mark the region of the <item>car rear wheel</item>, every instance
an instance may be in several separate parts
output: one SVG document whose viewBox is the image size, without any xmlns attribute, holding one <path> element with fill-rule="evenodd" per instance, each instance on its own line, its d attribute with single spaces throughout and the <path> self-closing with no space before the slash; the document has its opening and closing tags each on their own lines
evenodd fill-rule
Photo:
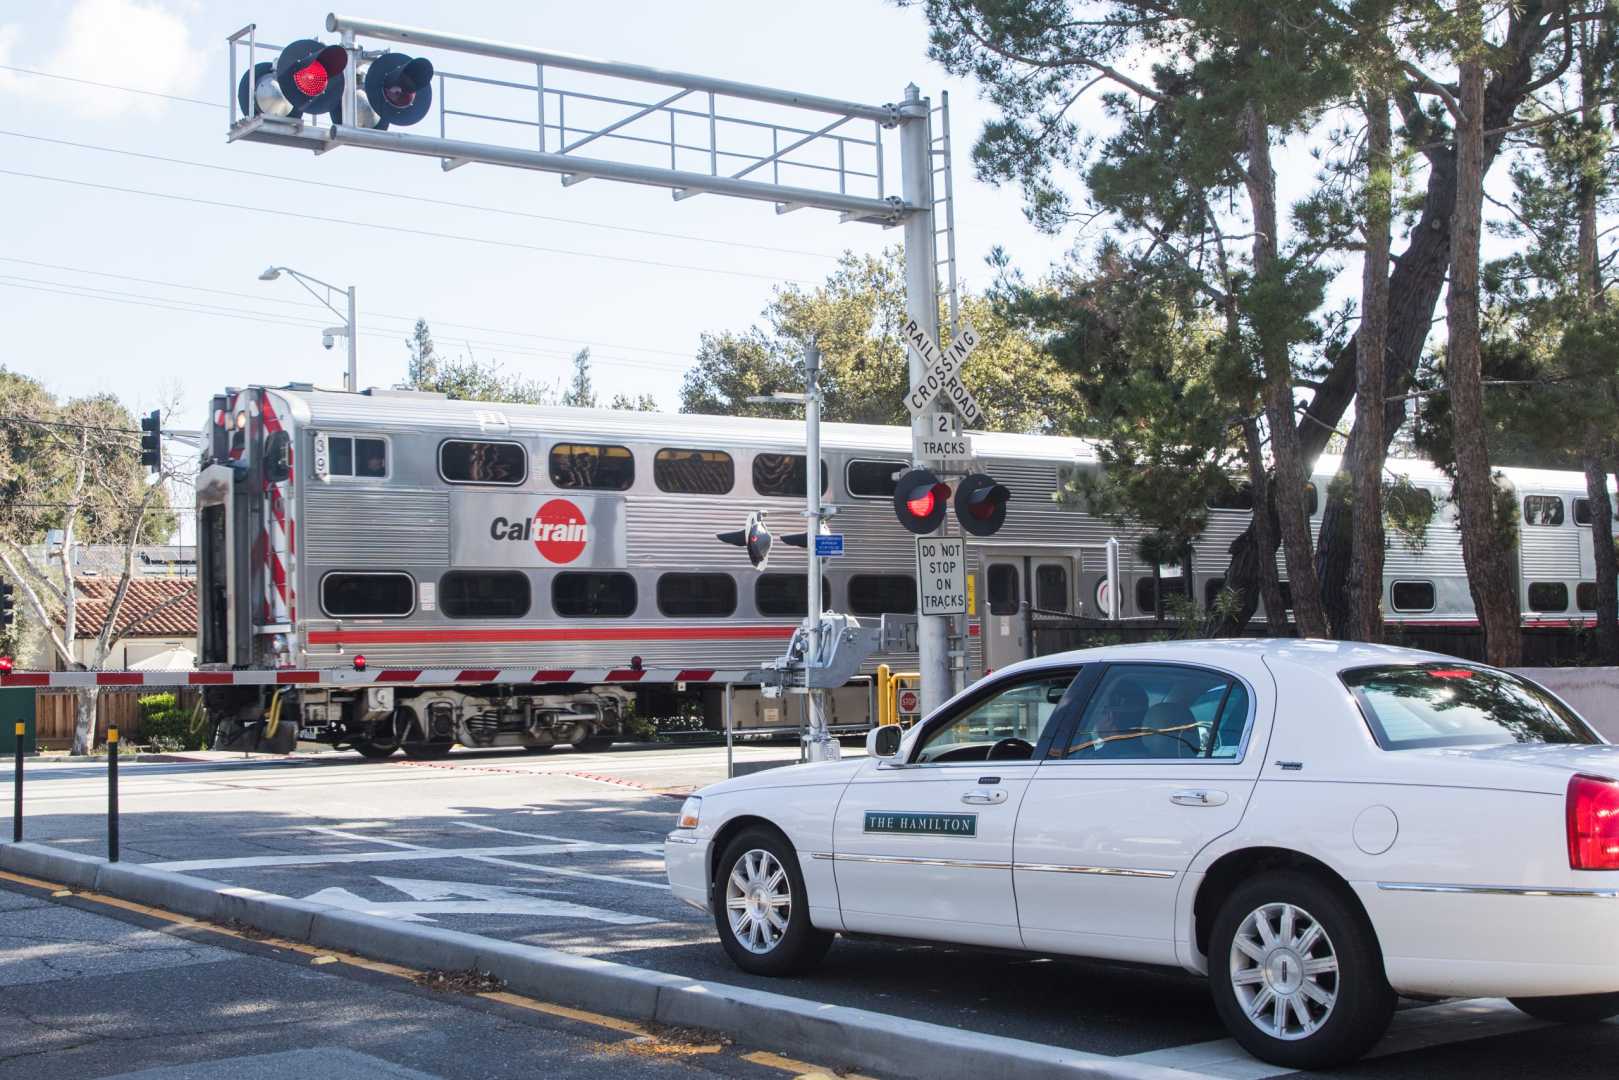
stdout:
<svg viewBox="0 0 1619 1080">
<path fill-rule="evenodd" d="M 727 845 L 718 863 L 713 893 L 716 926 L 724 949 L 738 968 L 753 974 L 776 976 L 802 972 L 818 964 L 832 944 L 833 934 L 818 930 L 810 923 L 805 885 L 796 856 L 789 842 L 779 832 L 753 827 L 742 832 Z"/>
<path fill-rule="evenodd" d="M 1209 953 L 1211 988 L 1217 1011 L 1235 1039 L 1255 1057 L 1292 1068 L 1328 1068 L 1357 1060 L 1383 1036 L 1392 1014 L 1396 996 L 1387 982 L 1375 935 L 1362 914 L 1338 891 L 1315 878 L 1297 872 L 1281 871 L 1262 875 L 1237 888 L 1219 909 L 1212 929 Z"/>
<path fill-rule="evenodd" d="M 1534 1018 L 1559 1023 L 1595 1023 L 1619 1015 L 1619 992 L 1580 995 L 1541 997 L 1515 997 L 1508 1000 L 1519 1010 Z"/>
</svg>

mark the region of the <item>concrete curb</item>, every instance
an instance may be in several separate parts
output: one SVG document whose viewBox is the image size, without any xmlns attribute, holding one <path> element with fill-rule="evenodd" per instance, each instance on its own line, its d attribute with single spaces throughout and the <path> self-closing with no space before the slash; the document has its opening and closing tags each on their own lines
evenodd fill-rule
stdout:
<svg viewBox="0 0 1619 1080">
<path fill-rule="evenodd" d="M 0 845 L 0 869 L 163 909 L 206 921 L 245 924 L 280 938 L 412 967 L 487 971 L 506 981 L 512 989 L 544 1000 L 636 1020 L 716 1030 L 741 1042 L 837 1066 L 932 1080 L 981 1080 L 986 1074 L 1005 1080 L 1087 1077 L 1110 1080 L 1190 1080 L 1200 1074 L 912 1020 L 770 992 L 683 977 L 437 927 L 405 923 L 128 863 L 115 863 L 34 843 Z"/>
</svg>

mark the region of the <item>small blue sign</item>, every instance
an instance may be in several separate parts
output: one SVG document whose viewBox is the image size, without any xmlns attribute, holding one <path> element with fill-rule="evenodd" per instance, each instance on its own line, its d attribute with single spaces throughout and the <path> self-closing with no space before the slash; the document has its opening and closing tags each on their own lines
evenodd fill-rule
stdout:
<svg viewBox="0 0 1619 1080">
<path fill-rule="evenodd" d="M 820 558 L 833 557 L 841 557 L 845 554 L 843 534 L 816 534 L 815 539 L 815 555 Z"/>
</svg>

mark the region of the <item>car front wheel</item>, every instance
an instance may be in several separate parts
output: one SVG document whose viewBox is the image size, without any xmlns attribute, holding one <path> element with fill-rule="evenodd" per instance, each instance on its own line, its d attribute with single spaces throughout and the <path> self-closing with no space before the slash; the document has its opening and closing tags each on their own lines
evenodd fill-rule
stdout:
<svg viewBox="0 0 1619 1080">
<path fill-rule="evenodd" d="M 830 946 L 834 935 L 816 929 L 810 922 L 804 881 L 792 845 L 778 832 L 752 827 L 739 834 L 725 848 L 718 863 L 713 894 L 716 926 L 723 948 L 738 967 L 752 974 L 776 976 L 802 972 L 818 964 Z"/>
<path fill-rule="evenodd" d="M 1338 891 L 1309 875 L 1284 871 L 1264 874 L 1238 887 L 1219 909 L 1212 929 L 1209 956 L 1211 988 L 1217 1011 L 1235 1039 L 1255 1057 L 1294 1069 L 1332 1068 L 1358 1059 L 1384 1035 L 1391 1017 L 1396 997 L 1387 982 L 1375 936 L 1365 919 Z"/>
<path fill-rule="evenodd" d="M 1619 1015 L 1619 993 L 1600 993 L 1595 994 L 1543 997 L 1516 997 L 1508 999 L 1516 1008 L 1534 1018 L 1559 1023 L 1595 1023 Z"/>
</svg>

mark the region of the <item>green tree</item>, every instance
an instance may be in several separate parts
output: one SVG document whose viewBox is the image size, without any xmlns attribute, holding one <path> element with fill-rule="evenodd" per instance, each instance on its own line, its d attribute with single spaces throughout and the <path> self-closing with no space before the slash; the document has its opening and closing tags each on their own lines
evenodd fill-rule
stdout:
<svg viewBox="0 0 1619 1080">
<path fill-rule="evenodd" d="M 584 408 L 593 408 L 597 406 L 597 400 L 591 377 L 590 349 L 584 346 L 573 357 L 573 374 L 567 388 L 563 393 L 559 404 L 566 406 Z"/>
<path fill-rule="evenodd" d="M 845 255 L 825 284 L 814 289 L 784 288 L 763 313 L 763 323 L 743 331 L 703 335 L 696 364 L 686 375 L 681 388 L 681 412 L 784 417 L 796 415 L 794 405 L 748 402 L 747 397 L 803 389 L 803 353 L 810 340 L 817 342 L 823 353 L 821 380 L 826 403 L 823 415 L 829 421 L 877 424 L 909 424 L 904 398 L 908 384 L 908 359 L 900 331 L 907 319 L 902 256 L 895 248 L 874 256 Z M 968 294 L 961 299 L 961 315 L 981 340 L 964 367 L 963 380 L 983 407 L 989 429 L 1036 432 L 1069 431 L 1079 402 L 1071 379 L 1027 333 L 1007 320 L 986 297 Z"/>
<path fill-rule="evenodd" d="M 1296 151 L 1321 140 L 1321 120 L 1352 104 L 1372 63 L 1399 77 L 1376 81 L 1400 113 L 1396 144 L 1421 155 L 1427 188 L 1407 209 L 1407 244 L 1390 268 L 1383 398 L 1396 398 L 1407 389 L 1425 345 L 1451 260 L 1451 219 L 1459 175 L 1449 114 L 1452 88 L 1425 73 L 1423 61 L 1453 56 L 1450 12 L 1439 4 L 1401 4 L 1399 20 L 1385 20 L 1390 5 L 1304 2 L 1259 5 L 1240 0 L 1125 1 L 1080 5 L 1060 0 L 920 0 L 931 24 L 930 52 L 955 74 L 976 79 L 1001 113 L 986 126 L 973 152 L 980 177 L 1021 185 L 1031 221 L 1054 231 L 1106 216 L 1133 243 L 1180 260 L 1235 303 L 1244 348 L 1263 387 L 1265 433 L 1283 490 L 1293 490 L 1331 437 L 1356 390 L 1357 343 L 1342 319 L 1318 309 L 1337 268 L 1330 256 L 1354 246 L 1355 215 L 1338 209 L 1322 217 L 1325 200 L 1307 201 L 1287 215 L 1278 207 L 1270 157 L 1276 144 Z M 1558 0 L 1526 0 L 1501 11 L 1482 106 L 1486 171 L 1523 103 L 1569 63 L 1561 46 L 1576 17 Z M 1275 503 L 1302 631 L 1320 632 L 1325 610 L 1309 596 L 1315 575 L 1302 516 L 1290 498 Z M 1260 496 L 1250 533 L 1235 545 L 1225 579 L 1243 597 L 1232 624 L 1251 617 L 1274 548 L 1265 536 L 1270 500 Z M 1352 530 L 1324 528 L 1320 561 L 1333 588 L 1344 587 Z M 1103 140 L 1082 129 L 1072 113 L 1096 86 L 1118 130 Z M 1297 420 L 1293 392 L 1298 381 L 1311 391 L 1309 405 Z M 1328 516 L 1347 512 L 1347 491 L 1335 490 L 1328 500 Z M 1383 31 L 1397 22 L 1402 40 L 1387 44 Z M 1246 213 L 1232 214 L 1232 198 L 1241 200 Z M 1398 424 L 1384 426 L 1385 447 Z"/>
<path fill-rule="evenodd" d="M 557 385 L 505 373 L 496 361 L 480 361 L 469 354 L 449 359 L 437 351 L 425 319 L 418 319 L 411 335 L 406 341 L 409 357 L 406 380 L 397 387 L 402 389 L 441 393 L 450 399 L 542 405 L 557 404 L 559 395 Z"/>
<path fill-rule="evenodd" d="M 100 670 L 121 640 L 158 613 L 156 608 L 131 621 L 120 617 L 132 579 L 137 545 L 167 542 L 177 524 L 169 502 L 169 485 L 178 479 L 187 463 L 166 453 L 163 470 L 152 480 L 140 464 L 137 422 L 127 409 L 107 394 L 58 402 L 36 381 L 0 368 L 0 529 L 0 572 L 16 587 L 18 603 L 64 670 Z M 88 647 L 77 648 L 80 587 L 74 572 L 76 547 L 85 544 L 117 544 L 123 547 L 123 567 L 99 635 Z M 79 691 L 73 753 L 86 754 L 93 748 L 97 689 Z M 60 530 L 60 543 L 48 550 L 43 542 L 52 530 Z M 169 602 L 189 602 L 189 594 Z"/>
<path fill-rule="evenodd" d="M 616 410 L 647 412 L 655 412 L 660 410 L 655 397 L 651 394 L 645 393 L 630 395 L 622 393 L 615 393 L 609 407 Z"/>
</svg>

